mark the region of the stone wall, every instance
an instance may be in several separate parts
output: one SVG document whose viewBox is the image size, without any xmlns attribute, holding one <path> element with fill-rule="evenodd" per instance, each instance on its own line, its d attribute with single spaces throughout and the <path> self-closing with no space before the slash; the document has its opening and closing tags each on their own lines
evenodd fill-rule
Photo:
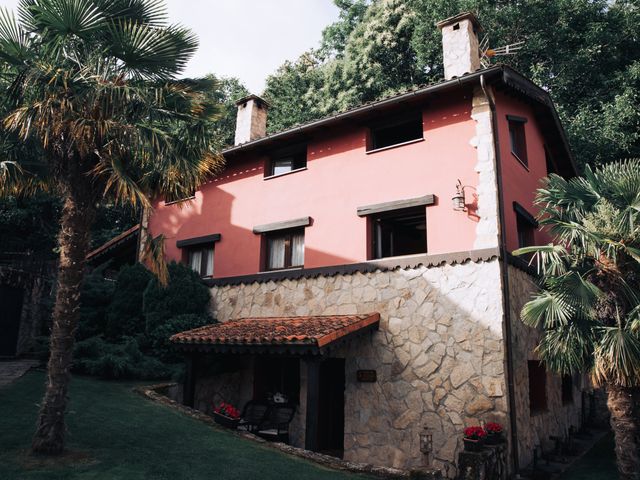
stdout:
<svg viewBox="0 0 640 480">
<path fill-rule="evenodd" d="M 212 314 L 220 321 L 242 318 L 293 315 L 328 315 L 379 312 L 381 316 L 380 331 L 354 340 L 331 356 L 346 358 L 345 427 L 345 460 L 404 468 L 424 466 L 424 457 L 419 450 L 419 434 L 424 425 L 433 432 L 433 464 L 451 477 L 456 476 L 455 462 L 462 445 L 462 431 L 465 426 L 483 421 L 496 421 L 507 425 L 507 409 L 502 338 L 502 302 L 498 261 L 494 259 L 484 262 L 362 273 L 213 287 Z M 357 369 L 374 369 L 377 373 L 377 383 L 356 383 Z M 301 392 L 301 414 L 296 428 L 302 427 L 305 394 Z M 294 442 L 303 442 L 303 435 L 292 431 Z M 306 369 L 301 364 L 301 377 Z"/>
<path fill-rule="evenodd" d="M 530 275 L 515 267 L 509 266 L 510 301 L 513 345 L 515 391 L 519 462 L 522 468 L 533 462 L 533 448 L 542 448 L 545 452 L 553 449 L 554 443 L 549 436 L 566 436 L 570 426 L 581 427 L 581 395 L 586 382 L 582 378 L 574 377 L 573 403 L 564 406 L 562 400 L 561 377 L 547 372 L 546 383 L 547 411 L 531 415 L 529 402 L 528 361 L 539 359 L 534 351 L 539 339 L 538 331 L 525 325 L 520 319 L 520 313 L 523 306 L 530 298 L 537 288 Z"/>
</svg>

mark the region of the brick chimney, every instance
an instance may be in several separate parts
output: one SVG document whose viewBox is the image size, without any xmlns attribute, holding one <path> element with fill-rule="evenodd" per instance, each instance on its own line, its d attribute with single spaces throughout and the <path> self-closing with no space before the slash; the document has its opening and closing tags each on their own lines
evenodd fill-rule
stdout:
<svg viewBox="0 0 640 480">
<path fill-rule="evenodd" d="M 442 31 L 443 60 L 445 75 L 445 80 L 449 80 L 477 70 L 481 68 L 480 58 L 478 34 L 482 29 L 475 15 L 469 12 L 465 12 L 439 22 L 435 25 Z"/>
<path fill-rule="evenodd" d="M 265 100 L 255 95 L 249 95 L 237 101 L 237 115 L 234 146 L 255 140 L 266 135 L 267 112 L 269 105 Z"/>
</svg>

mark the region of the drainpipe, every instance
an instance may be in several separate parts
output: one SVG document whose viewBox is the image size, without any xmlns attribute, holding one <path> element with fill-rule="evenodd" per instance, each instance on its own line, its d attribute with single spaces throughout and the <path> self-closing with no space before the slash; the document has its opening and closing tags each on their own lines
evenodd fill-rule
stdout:
<svg viewBox="0 0 640 480">
<path fill-rule="evenodd" d="M 512 460 L 514 475 L 518 475 L 519 465 L 515 394 L 511 320 L 508 267 L 506 263 L 508 253 L 504 231 L 505 222 L 501 167 L 500 146 L 498 135 L 498 127 L 495 103 L 493 99 L 489 94 L 486 87 L 484 75 L 480 75 L 480 85 L 490 106 L 492 125 L 492 132 L 495 155 L 495 163 L 497 182 L 499 226 L 498 227 L 500 257 L 499 264 L 504 294 L 503 299 L 506 367 L 507 371 L 507 384 L 509 400 L 509 412 L 512 450 Z"/>
</svg>

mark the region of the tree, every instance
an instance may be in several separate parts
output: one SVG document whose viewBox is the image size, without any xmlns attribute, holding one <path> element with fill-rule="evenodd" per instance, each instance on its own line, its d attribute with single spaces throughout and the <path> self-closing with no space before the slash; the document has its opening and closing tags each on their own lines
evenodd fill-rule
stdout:
<svg viewBox="0 0 640 480">
<path fill-rule="evenodd" d="M 608 164 L 595 170 L 587 165 L 584 176 L 567 180 L 551 174 L 537 194 L 536 203 L 540 208 L 539 221 L 555 238 L 551 245 L 522 248 L 515 254 L 532 254 L 540 275 L 540 289 L 522 309 L 522 320 L 530 326 L 541 329 L 542 334 L 537 351 L 549 370 L 562 374 L 588 372 L 596 385 L 606 386 L 612 427 L 615 435 L 618 468 L 622 479 L 640 479 L 640 159 Z"/>
<path fill-rule="evenodd" d="M 221 113 L 219 119 L 214 122 L 214 131 L 216 139 L 223 148 L 234 145 L 237 110 L 235 102 L 243 97 L 247 96 L 249 92 L 245 86 L 236 77 L 221 77 L 217 79 L 218 87 L 210 93 L 213 95 L 212 100 L 220 105 Z M 216 79 L 213 75 L 207 78 Z"/>
<path fill-rule="evenodd" d="M 18 21 L 4 9 L 0 15 L 0 71 L 9 88 L 1 107 L 4 112 L 1 135 L 0 192 L 4 195 L 25 195 L 42 190 L 54 192 L 63 202 L 58 239 L 59 269 L 51 335 L 47 386 L 32 444 L 34 452 L 58 454 L 63 450 L 69 373 L 80 306 L 80 292 L 97 203 L 106 200 L 148 209 L 155 194 L 168 199 L 185 198 L 206 178 L 216 173 L 221 166 L 221 159 L 214 151 L 211 124 L 219 109 L 208 100 L 207 93 L 217 85 L 209 79 L 174 79 L 197 48 L 197 39 L 188 29 L 167 24 L 164 4 L 154 0 L 20 0 Z"/>
</svg>

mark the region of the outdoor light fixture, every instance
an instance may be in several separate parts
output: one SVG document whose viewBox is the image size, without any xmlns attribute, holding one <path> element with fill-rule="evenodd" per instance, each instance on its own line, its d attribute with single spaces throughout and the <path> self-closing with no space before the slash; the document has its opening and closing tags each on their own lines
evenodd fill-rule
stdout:
<svg viewBox="0 0 640 480">
<path fill-rule="evenodd" d="M 466 211 L 465 200 L 464 187 L 459 179 L 456 186 L 456 194 L 452 198 L 453 209 L 456 211 Z"/>
<path fill-rule="evenodd" d="M 420 450 L 426 457 L 426 462 L 429 466 L 429 455 L 432 451 L 433 447 L 433 440 L 432 435 L 427 427 L 428 426 L 424 426 L 422 431 L 419 434 L 419 441 Z"/>
</svg>

